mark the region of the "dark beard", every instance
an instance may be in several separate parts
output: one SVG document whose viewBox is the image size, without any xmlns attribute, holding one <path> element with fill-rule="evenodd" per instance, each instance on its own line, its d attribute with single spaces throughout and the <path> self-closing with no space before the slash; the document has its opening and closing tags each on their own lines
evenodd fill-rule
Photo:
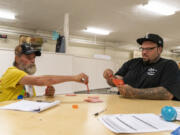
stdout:
<svg viewBox="0 0 180 135">
<path fill-rule="evenodd" d="M 148 65 L 152 63 L 148 60 L 149 61 L 143 61 L 144 65 Z"/>
<path fill-rule="evenodd" d="M 145 61 L 143 59 L 143 63 L 146 65 L 149 65 L 153 63 L 155 63 L 161 58 L 159 57 L 158 57 L 152 61 L 149 60 Z"/>
</svg>

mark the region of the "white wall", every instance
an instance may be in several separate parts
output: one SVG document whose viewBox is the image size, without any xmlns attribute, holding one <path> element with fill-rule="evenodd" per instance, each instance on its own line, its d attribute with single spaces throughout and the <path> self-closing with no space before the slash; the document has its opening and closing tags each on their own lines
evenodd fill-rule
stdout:
<svg viewBox="0 0 180 135">
<path fill-rule="evenodd" d="M 84 44 L 80 44 L 80 42 L 77 46 L 77 43 L 69 43 L 69 45 L 68 54 L 72 54 L 72 55 L 85 57 L 92 58 L 94 57 L 94 54 L 104 54 L 104 47 L 102 46 L 97 46 Z"/>
<path fill-rule="evenodd" d="M 105 50 L 105 54 L 106 54 L 112 57 L 113 64 L 114 63 L 115 63 L 113 68 L 114 72 L 118 70 L 122 65 L 123 63 L 132 58 L 133 58 L 132 55 L 132 53 L 128 51 L 119 50 L 119 49 L 110 48 L 106 48 Z"/>
<path fill-rule="evenodd" d="M 9 48 L 13 49 L 17 46 L 19 42 L 18 39 L 11 38 L 5 39 L 1 39 L 0 37 L 0 48 Z"/>
<path fill-rule="evenodd" d="M 49 53 L 47 52 L 42 52 L 42 54 L 41 56 L 36 58 L 37 71 L 35 75 L 71 75 L 73 74 L 72 69 L 72 57 L 74 56 L 62 54 Z M 65 82 L 67 83 L 63 83 L 55 85 L 54 86 L 56 90 L 56 94 L 67 93 L 73 93 L 72 87 L 72 83 L 70 82 Z M 45 87 L 38 87 L 36 86 L 35 88 L 38 95 L 43 95 Z"/>
<path fill-rule="evenodd" d="M 77 57 L 73 57 L 73 62 L 72 67 L 73 65 L 72 70 L 73 74 L 78 74 L 82 72 L 87 74 L 89 77 L 89 88 L 91 89 L 95 89 L 106 88 L 110 86 L 108 85 L 103 77 L 103 73 L 105 69 L 110 68 L 112 69 L 114 65 L 114 63 L 112 61 L 108 60 L 95 59 L 91 58 L 79 57 L 75 56 Z M 78 83 L 73 83 L 73 91 L 75 91 L 87 89 L 86 87 L 85 89 L 83 85 L 76 84 Z"/>
</svg>

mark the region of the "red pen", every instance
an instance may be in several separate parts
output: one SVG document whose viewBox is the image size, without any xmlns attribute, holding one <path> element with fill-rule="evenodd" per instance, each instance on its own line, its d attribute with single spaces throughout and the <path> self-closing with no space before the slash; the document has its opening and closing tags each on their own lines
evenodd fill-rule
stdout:
<svg viewBox="0 0 180 135">
<path fill-rule="evenodd" d="M 89 89 L 88 83 L 86 85 L 87 87 L 87 91 L 89 95 L 90 90 Z"/>
<path fill-rule="evenodd" d="M 87 91 L 89 95 L 90 90 L 89 89 L 88 83 L 89 82 L 85 83 L 87 87 Z M 84 78 L 82 78 L 83 83 L 84 82 Z"/>
</svg>

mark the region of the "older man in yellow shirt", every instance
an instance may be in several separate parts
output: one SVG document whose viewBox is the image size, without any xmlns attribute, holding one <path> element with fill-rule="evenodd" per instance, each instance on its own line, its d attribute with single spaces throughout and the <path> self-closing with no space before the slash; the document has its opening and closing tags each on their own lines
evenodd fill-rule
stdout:
<svg viewBox="0 0 180 135">
<path fill-rule="evenodd" d="M 79 74 L 74 76 L 68 76 L 52 75 L 34 76 L 32 75 L 36 72 L 35 57 L 41 55 L 41 52 L 32 48 L 30 44 L 24 43 L 20 45 L 18 45 L 15 49 L 15 60 L 13 64 L 14 66 L 8 68 L 1 78 L 0 89 L 0 101 L 13 100 L 17 99 L 21 99 L 24 97 L 29 97 L 36 96 L 35 91 L 33 87 L 33 85 L 42 86 L 48 86 L 46 93 L 46 95 L 54 96 L 54 90 L 52 86 L 52 85 L 69 81 L 73 81 L 87 84 L 88 82 L 88 77 L 86 74 L 82 73 Z"/>
</svg>

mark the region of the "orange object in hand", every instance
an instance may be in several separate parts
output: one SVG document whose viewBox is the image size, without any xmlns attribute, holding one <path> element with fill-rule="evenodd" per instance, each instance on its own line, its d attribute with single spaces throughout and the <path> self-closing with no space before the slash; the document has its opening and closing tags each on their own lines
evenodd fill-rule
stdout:
<svg viewBox="0 0 180 135">
<path fill-rule="evenodd" d="M 112 82 L 116 85 L 114 86 L 124 85 L 124 81 L 120 79 L 114 78 L 112 78 Z"/>
</svg>

